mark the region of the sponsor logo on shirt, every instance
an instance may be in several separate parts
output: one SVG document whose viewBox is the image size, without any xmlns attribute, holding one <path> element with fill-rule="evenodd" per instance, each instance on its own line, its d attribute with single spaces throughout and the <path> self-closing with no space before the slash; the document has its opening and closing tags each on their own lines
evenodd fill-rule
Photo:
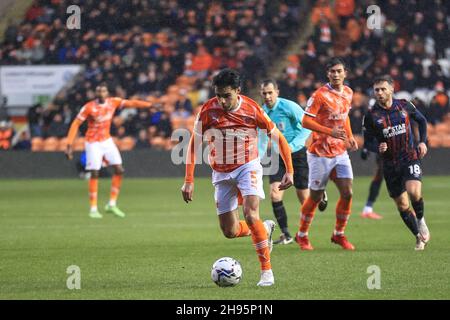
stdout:
<svg viewBox="0 0 450 320">
<path fill-rule="evenodd" d="M 388 127 L 384 129 L 383 130 L 383 135 L 385 138 L 389 138 L 402 134 L 406 133 L 406 126 L 405 124 L 401 124 L 392 127 Z"/>
<path fill-rule="evenodd" d="M 339 113 L 334 112 L 330 113 L 330 114 L 328 118 L 330 120 L 345 120 L 347 116 L 347 114 L 343 113 Z"/>
</svg>

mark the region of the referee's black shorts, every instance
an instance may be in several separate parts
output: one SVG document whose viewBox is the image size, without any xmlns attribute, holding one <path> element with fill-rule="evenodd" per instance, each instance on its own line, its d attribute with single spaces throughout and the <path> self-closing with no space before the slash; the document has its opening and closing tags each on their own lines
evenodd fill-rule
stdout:
<svg viewBox="0 0 450 320">
<path fill-rule="evenodd" d="M 296 152 L 292 153 L 292 159 L 294 171 L 294 185 L 296 189 L 308 189 L 308 180 L 309 170 L 306 153 L 306 146 L 300 150 Z M 286 171 L 284 163 L 280 155 L 279 164 L 279 168 L 276 174 L 272 175 L 269 175 L 269 180 L 270 184 L 277 182 L 281 182 L 282 179 Z"/>
</svg>

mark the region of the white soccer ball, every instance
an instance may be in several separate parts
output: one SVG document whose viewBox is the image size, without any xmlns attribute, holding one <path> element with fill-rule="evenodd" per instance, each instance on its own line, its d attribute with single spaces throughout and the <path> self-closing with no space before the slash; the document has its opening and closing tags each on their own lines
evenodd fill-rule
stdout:
<svg viewBox="0 0 450 320">
<path fill-rule="evenodd" d="M 237 285 L 241 281 L 242 277 L 242 268 L 239 262 L 233 258 L 227 257 L 222 257 L 215 262 L 212 267 L 211 274 L 212 279 L 218 286 L 223 287 L 227 287 Z"/>
</svg>

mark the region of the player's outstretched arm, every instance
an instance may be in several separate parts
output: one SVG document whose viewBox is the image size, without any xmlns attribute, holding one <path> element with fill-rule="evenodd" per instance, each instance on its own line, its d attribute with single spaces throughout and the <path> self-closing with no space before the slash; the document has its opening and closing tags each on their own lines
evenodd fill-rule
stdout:
<svg viewBox="0 0 450 320">
<path fill-rule="evenodd" d="M 293 173 L 294 171 L 292 161 L 291 150 L 289 146 L 287 141 L 280 131 L 275 127 L 270 135 L 271 139 L 279 145 L 280 154 L 282 158 L 286 168 L 286 172 L 282 179 L 281 184 L 280 182 L 279 190 L 284 190 L 289 188 L 293 183 Z"/>
<path fill-rule="evenodd" d="M 314 118 L 306 114 L 303 118 L 302 125 L 305 128 L 321 133 L 329 135 L 333 137 L 341 140 L 345 140 L 347 139 L 347 135 L 345 129 L 339 127 L 329 128 L 318 123 L 314 119 Z"/>
<path fill-rule="evenodd" d="M 78 132 L 79 128 L 83 121 L 80 120 L 76 118 L 72 123 L 67 136 L 67 144 L 65 153 L 67 158 L 72 161 L 73 155 L 73 151 L 72 146 L 75 138 Z"/>
<path fill-rule="evenodd" d="M 122 107 L 127 108 L 149 108 L 153 106 L 153 102 L 151 101 L 146 101 L 133 99 L 131 100 L 123 100 L 122 105 Z"/>
</svg>

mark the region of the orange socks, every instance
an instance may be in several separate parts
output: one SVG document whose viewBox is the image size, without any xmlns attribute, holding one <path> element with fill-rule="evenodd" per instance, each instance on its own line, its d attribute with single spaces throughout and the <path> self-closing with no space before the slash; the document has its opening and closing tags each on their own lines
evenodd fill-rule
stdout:
<svg viewBox="0 0 450 320">
<path fill-rule="evenodd" d="M 91 211 L 97 211 L 98 185 L 98 178 L 90 178 L 89 183 L 89 198 Z M 111 189 L 109 205 L 114 206 L 116 205 L 116 203 L 119 193 L 121 185 L 122 179 L 122 175 L 113 175 Z"/>
<path fill-rule="evenodd" d="M 304 203 L 301 208 L 301 213 L 302 213 L 300 221 L 299 235 L 302 236 L 306 236 L 308 233 L 309 228 L 312 221 L 314 217 L 315 211 L 320 201 L 318 202 L 314 202 L 311 197 L 308 197 Z"/>
<path fill-rule="evenodd" d="M 340 235 L 344 234 L 344 231 L 351 212 L 352 197 L 350 200 L 347 200 L 340 198 L 339 199 L 336 206 L 336 220 L 335 233 L 336 235 Z"/>
<path fill-rule="evenodd" d="M 240 220 L 239 223 L 239 229 L 236 235 L 236 237 L 245 237 L 251 235 L 250 230 L 247 224 L 244 220 Z"/>
<path fill-rule="evenodd" d="M 110 195 L 110 200 L 109 205 L 114 206 L 116 205 L 117 200 L 120 190 L 122 179 L 122 175 L 113 175 L 112 180 L 111 190 Z"/>
<path fill-rule="evenodd" d="M 98 183 L 98 178 L 90 178 L 89 183 L 89 198 L 91 211 L 97 211 L 97 203 Z"/>
<path fill-rule="evenodd" d="M 270 270 L 271 268 L 270 255 L 270 251 L 268 242 L 267 233 L 262 221 L 258 220 L 252 225 L 248 226 L 251 231 L 251 235 L 252 239 L 254 245 L 261 265 L 261 270 Z"/>
</svg>

